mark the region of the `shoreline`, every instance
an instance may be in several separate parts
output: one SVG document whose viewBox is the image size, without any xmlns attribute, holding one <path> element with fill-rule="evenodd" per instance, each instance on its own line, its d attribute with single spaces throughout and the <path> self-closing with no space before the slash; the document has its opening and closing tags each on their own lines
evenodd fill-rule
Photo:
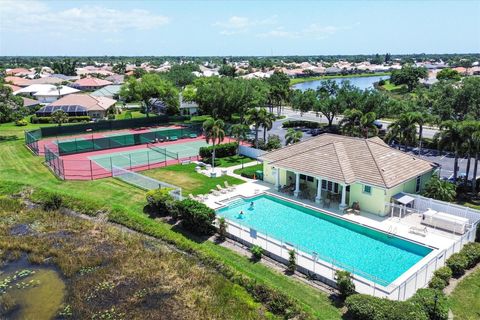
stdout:
<svg viewBox="0 0 480 320">
<path fill-rule="evenodd" d="M 339 78 L 355 78 L 366 77 L 383 76 L 387 76 L 391 74 L 390 72 L 383 72 L 379 73 L 363 73 L 359 74 L 337 75 L 327 75 L 310 77 L 300 78 L 295 78 L 290 80 L 290 86 L 291 86 L 302 83 L 316 81 L 321 80 L 325 80 Z"/>
</svg>

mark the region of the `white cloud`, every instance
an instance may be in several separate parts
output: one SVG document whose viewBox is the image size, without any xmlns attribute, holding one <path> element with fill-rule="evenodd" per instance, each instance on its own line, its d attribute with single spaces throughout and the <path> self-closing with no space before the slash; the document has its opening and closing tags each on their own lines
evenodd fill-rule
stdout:
<svg viewBox="0 0 480 320">
<path fill-rule="evenodd" d="M 125 30 L 148 30 L 157 28 L 165 25 L 170 22 L 170 18 L 166 16 L 154 14 L 146 10 L 137 9 L 126 11 L 108 8 L 101 6 L 88 6 L 76 7 L 60 11 L 56 11 L 42 2 L 36 1 L 2 1 L 0 8 L 0 30 L 27 32 L 58 31 L 97 32 L 119 32 Z"/>
<path fill-rule="evenodd" d="M 225 35 L 231 35 L 248 32 L 252 27 L 276 24 L 277 22 L 277 16 L 273 14 L 273 16 L 258 20 L 253 20 L 247 17 L 237 16 L 232 16 L 225 21 L 218 21 L 212 25 L 221 29 L 220 34 Z"/>
</svg>

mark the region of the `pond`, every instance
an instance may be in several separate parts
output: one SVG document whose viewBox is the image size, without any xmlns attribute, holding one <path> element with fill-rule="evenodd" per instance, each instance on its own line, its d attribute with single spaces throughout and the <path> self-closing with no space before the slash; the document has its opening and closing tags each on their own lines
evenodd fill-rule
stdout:
<svg viewBox="0 0 480 320">
<path fill-rule="evenodd" d="M 39 320 L 56 318 L 64 300 L 66 291 L 64 282 L 58 271 L 51 267 L 45 267 L 30 264 L 25 256 L 24 258 L 7 264 L 0 272 L 0 318 L 4 317 L 8 319 L 34 319 Z"/>
<path fill-rule="evenodd" d="M 383 79 L 387 79 L 389 78 L 388 74 L 383 76 L 379 76 L 359 77 L 348 77 L 332 78 L 329 80 L 333 80 L 339 84 L 343 81 L 349 80 L 352 85 L 357 87 L 362 90 L 369 89 L 374 89 L 374 83 L 379 81 Z M 320 86 L 322 81 L 326 81 L 328 79 L 323 79 L 321 80 L 315 80 L 297 84 L 292 87 L 295 89 L 299 89 L 303 91 L 309 89 L 315 89 Z"/>
</svg>

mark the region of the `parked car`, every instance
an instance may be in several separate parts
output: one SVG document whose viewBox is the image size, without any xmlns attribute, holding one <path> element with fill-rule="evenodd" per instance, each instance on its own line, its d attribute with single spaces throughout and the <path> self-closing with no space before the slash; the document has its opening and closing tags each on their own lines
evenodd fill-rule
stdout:
<svg viewBox="0 0 480 320">
<path fill-rule="evenodd" d="M 382 129 L 383 125 L 380 121 L 381 120 L 376 120 L 372 123 L 379 129 Z"/>
</svg>

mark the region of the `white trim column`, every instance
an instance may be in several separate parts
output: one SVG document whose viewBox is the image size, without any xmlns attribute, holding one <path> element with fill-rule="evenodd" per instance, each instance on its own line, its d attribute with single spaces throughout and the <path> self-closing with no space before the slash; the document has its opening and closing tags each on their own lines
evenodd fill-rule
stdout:
<svg viewBox="0 0 480 320">
<path fill-rule="evenodd" d="M 317 203 L 321 203 L 322 199 L 321 197 L 322 179 L 317 179 L 317 193 L 315 198 L 315 202 Z"/>
<path fill-rule="evenodd" d="M 274 168 L 272 169 L 276 171 L 274 172 L 275 178 L 275 188 L 278 192 L 280 189 L 280 169 L 278 168 Z"/>
<path fill-rule="evenodd" d="M 341 202 L 339 206 L 339 209 L 343 209 L 347 207 L 346 200 L 346 185 L 344 184 L 342 185 Z"/>
<path fill-rule="evenodd" d="M 296 177 L 295 184 L 294 196 L 297 197 L 299 196 L 300 190 L 300 175 L 297 171 L 297 173 L 295 173 Z"/>
</svg>

